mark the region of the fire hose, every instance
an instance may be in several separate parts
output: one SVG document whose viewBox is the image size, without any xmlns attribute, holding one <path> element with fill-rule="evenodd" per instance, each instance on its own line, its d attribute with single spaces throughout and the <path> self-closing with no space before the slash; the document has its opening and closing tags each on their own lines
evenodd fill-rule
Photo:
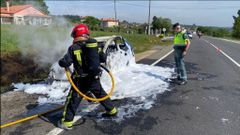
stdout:
<svg viewBox="0 0 240 135">
<path fill-rule="evenodd" d="M 105 96 L 101 98 L 94 98 L 86 96 L 85 94 L 80 91 L 74 83 L 71 77 L 71 73 L 69 69 L 70 68 L 65 68 L 67 79 L 68 77 L 68 80 L 73 87 L 76 92 L 85 99 L 88 100 L 96 102 L 100 102 L 105 100 L 110 97 L 113 93 L 115 88 L 115 83 L 114 78 L 111 72 L 105 67 L 101 65 L 102 68 L 107 72 L 111 79 L 112 83 L 112 87 L 109 93 Z M 1 129 L 4 128 L 20 123 L 31 120 L 33 119 L 47 114 L 53 112 L 60 110 L 64 108 L 64 106 L 60 106 L 60 107 L 50 110 L 49 110 L 45 112 L 34 115 L 18 120 L 8 123 L 4 124 L 0 126 Z"/>
<path fill-rule="evenodd" d="M 112 87 L 109 93 L 105 96 L 101 98 L 95 98 L 89 97 L 80 91 L 76 85 L 74 83 L 71 77 L 71 74 L 69 68 L 65 68 L 66 74 L 67 77 L 70 83 L 73 87 L 76 92 L 78 92 L 78 94 L 82 96 L 84 99 L 92 101 L 97 102 L 103 101 L 110 97 L 113 93 L 115 87 L 115 83 L 114 78 L 112 74 L 108 69 L 101 65 L 101 66 L 109 75 L 111 79 L 112 83 Z"/>
</svg>

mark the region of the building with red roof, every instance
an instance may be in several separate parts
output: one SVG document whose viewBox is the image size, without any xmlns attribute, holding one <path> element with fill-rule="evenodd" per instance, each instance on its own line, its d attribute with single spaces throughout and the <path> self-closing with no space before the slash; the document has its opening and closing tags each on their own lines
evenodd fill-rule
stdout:
<svg viewBox="0 0 240 135">
<path fill-rule="evenodd" d="M 9 6 L 9 4 L 8 2 L 6 3 L 7 7 L 1 7 L 1 12 L 0 16 L 1 20 L 1 24 L 9 24 L 26 25 L 46 25 L 44 26 L 50 25 L 52 21 L 50 16 L 47 15 L 41 11 L 37 9 L 31 5 L 17 5 Z"/>
<path fill-rule="evenodd" d="M 104 27 L 110 27 L 119 26 L 119 21 L 112 18 L 102 18 L 101 21 L 101 26 Z"/>
</svg>

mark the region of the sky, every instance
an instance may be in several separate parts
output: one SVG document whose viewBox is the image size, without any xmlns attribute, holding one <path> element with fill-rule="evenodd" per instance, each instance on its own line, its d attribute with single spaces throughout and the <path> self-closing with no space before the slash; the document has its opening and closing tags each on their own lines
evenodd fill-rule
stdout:
<svg viewBox="0 0 240 135">
<path fill-rule="evenodd" d="M 233 23 L 233 15 L 237 16 L 237 12 L 240 8 L 240 1 L 151 1 L 151 20 L 153 16 L 168 18 L 172 19 L 172 23 L 178 22 L 182 24 L 192 24 L 208 26 L 232 27 Z M 114 0 L 104 1 L 51 1 L 46 0 L 46 3 L 49 8 L 50 14 L 57 15 L 71 15 L 90 16 L 94 16 L 98 18 L 114 18 Z M 129 22 L 133 22 L 144 23 L 148 21 L 148 9 L 149 1 L 132 1 L 116 0 L 117 18 L 121 21 L 126 20 Z"/>
</svg>

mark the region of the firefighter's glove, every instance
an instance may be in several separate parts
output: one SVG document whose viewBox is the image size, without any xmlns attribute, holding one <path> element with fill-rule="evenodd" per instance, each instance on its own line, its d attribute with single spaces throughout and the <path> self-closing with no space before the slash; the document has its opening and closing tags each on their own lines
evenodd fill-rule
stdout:
<svg viewBox="0 0 240 135">
<path fill-rule="evenodd" d="M 58 63 L 59 65 L 59 66 L 64 68 L 68 67 L 68 66 L 64 60 L 65 59 L 61 59 L 61 61 L 60 59 Z"/>
</svg>

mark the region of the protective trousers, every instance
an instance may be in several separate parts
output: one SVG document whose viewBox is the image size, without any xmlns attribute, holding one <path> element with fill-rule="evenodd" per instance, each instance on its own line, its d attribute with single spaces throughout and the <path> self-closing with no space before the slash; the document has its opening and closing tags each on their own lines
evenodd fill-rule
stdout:
<svg viewBox="0 0 240 135">
<path fill-rule="evenodd" d="M 187 81 L 187 75 L 185 66 L 183 53 L 186 47 L 184 46 L 174 46 L 174 56 L 176 68 L 176 72 L 177 72 L 178 79 Z"/>
<path fill-rule="evenodd" d="M 78 88 L 85 94 L 88 92 L 90 92 L 97 98 L 101 98 L 107 95 L 107 94 L 103 89 L 102 87 L 99 79 L 96 79 L 92 77 L 78 77 L 74 78 L 73 76 L 73 81 Z M 68 94 L 65 104 L 62 121 L 66 122 L 70 122 L 74 120 L 73 119 L 76 113 L 78 107 L 82 99 L 82 96 L 81 96 L 75 91 L 73 87 L 72 86 Z M 103 107 L 104 107 L 106 111 L 111 111 L 114 107 L 110 98 L 100 102 Z"/>
</svg>

